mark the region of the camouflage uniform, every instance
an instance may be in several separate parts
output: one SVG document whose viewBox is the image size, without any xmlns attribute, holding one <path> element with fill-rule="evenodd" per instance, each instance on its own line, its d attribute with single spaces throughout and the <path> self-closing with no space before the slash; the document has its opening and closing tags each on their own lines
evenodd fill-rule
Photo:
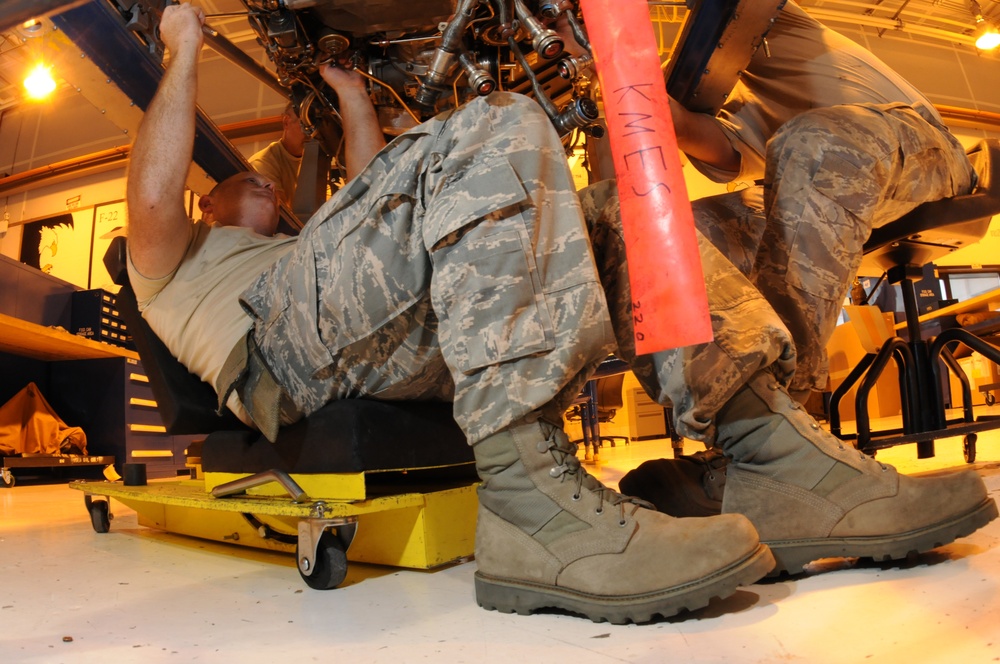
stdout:
<svg viewBox="0 0 1000 664">
<path fill-rule="evenodd" d="M 863 245 L 873 228 L 893 221 L 921 203 L 968 192 L 972 185 L 972 169 L 961 145 L 943 126 L 906 105 L 846 105 L 808 111 L 785 124 L 768 144 L 764 186 L 739 195 L 753 221 L 745 223 L 719 220 L 701 228 L 718 248 L 758 287 L 790 330 L 797 344 L 797 367 L 791 389 L 824 389 L 828 375 L 825 348 L 834 328 L 851 280 L 861 262 Z M 705 201 L 700 204 L 715 207 L 731 203 Z"/>
<path fill-rule="evenodd" d="M 960 144 L 951 135 L 927 98 L 872 54 L 843 35 L 820 24 L 791 0 L 779 11 L 767 36 L 769 48 L 756 51 L 715 120 L 740 157 L 738 171 L 727 171 L 691 158 L 692 165 L 715 182 L 752 182 L 763 177 L 764 189 L 757 226 L 711 229 L 710 238 L 764 294 L 794 336 L 799 359 L 791 390 L 825 389 L 828 373 L 825 350 L 871 229 L 897 218 L 920 203 L 969 192 L 972 170 Z"/>
<path fill-rule="evenodd" d="M 611 311 L 620 357 L 628 362 L 645 390 L 658 402 L 673 405 L 676 426 L 682 435 L 702 440 L 714 439 L 714 416 L 737 390 L 760 368 L 771 366 L 787 381 L 795 369 L 795 349 L 789 332 L 762 294 L 747 278 L 742 268 L 752 263 L 745 256 L 740 268 L 709 241 L 704 230 L 720 228 L 742 229 L 748 233 L 758 226 L 759 206 L 755 207 L 753 190 L 696 201 L 694 212 L 714 337 L 713 342 L 636 357 L 632 324 L 631 299 L 615 182 L 608 179 L 582 190 L 580 195 L 602 281 Z"/>
<path fill-rule="evenodd" d="M 534 102 L 516 95 L 494 94 L 434 119 L 395 139 L 373 159 L 363 172 L 319 209 L 303 230 L 293 252 L 269 268 L 241 297 L 254 322 L 253 337 L 264 363 L 285 394 L 284 423 L 310 413 L 333 399 L 367 397 L 388 400 L 454 400 L 454 415 L 472 443 L 536 412 L 556 423 L 593 368 L 614 348 L 611 325 L 564 151 L 546 116 Z"/>
<path fill-rule="evenodd" d="M 760 227 L 749 233 L 731 229 L 712 230 L 712 241 L 727 255 L 754 260 L 748 276 L 773 306 L 795 338 L 798 358 L 792 390 L 825 389 L 828 373 L 826 349 L 851 282 L 861 262 L 863 247 L 873 228 L 891 222 L 922 203 L 970 192 L 974 173 L 962 145 L 929 112 L 926 117 L 907 104 L 881 105 L 854 104 L 811 110 L 787 122 L 768 143 Z"/>
</svg>

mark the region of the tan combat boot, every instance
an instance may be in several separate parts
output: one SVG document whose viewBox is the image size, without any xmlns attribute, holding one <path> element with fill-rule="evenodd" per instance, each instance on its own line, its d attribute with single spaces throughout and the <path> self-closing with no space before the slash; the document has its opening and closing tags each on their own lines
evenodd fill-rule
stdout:
<svg viewBox="0 0 1000 664">
<path fill-rule="evenodd" d="M 711 598 L 729 596 L 738 586 L 755 582 L 773 567 L 773 559 L 747 520 L 737 514 L 700 519 L 676 519 L 647 508 L 646 504 L 611 491 L 585 472 L 575 454 L 576 450 L 559 427 L 539 421 L 509 428 L 476 444 L 474 448 L 482 483 L 475 550 L 478 569 L 475 576 L 477 602 L 486 609 L 527 614 L 539 609 L 555 608 L 586 616 L 596 622 L 641 622 L 706 605 Z"/>
<path fill-rule="evenodd" d="M 777 562 L 775 572 L 797 573 L 812 560 L 829 557 L 871 558 L 877 561 L 904 558 L 909 554 L 927 551 L 970 534 L 998 516 L 997 506 L 976 471 L 966 470 L 913 477 L 899 475 L 893 467 L 875 461 L 821 428 L 768 372 L 760 372 L 718 413 L 718 443 L 732 459 L 728 469 L 722 512 L 745 514 L 756 527 L 763 542 L 770 546 Z"/>
</svg>

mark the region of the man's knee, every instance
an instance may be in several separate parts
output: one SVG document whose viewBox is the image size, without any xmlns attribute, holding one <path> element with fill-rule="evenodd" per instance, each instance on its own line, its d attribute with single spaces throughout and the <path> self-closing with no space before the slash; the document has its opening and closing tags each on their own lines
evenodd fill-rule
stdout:
<svg viewBox="0 0 1000 664">
<path fill-rule="evenodd" d="M 508 122 L 515 123 L 534 117 L 548 121 L 548 117 L 540 106 L 533 100 L 521 94 L 501 91 L 497 91 L 485 96 L 475 98 L 462 106 L 454 113 L 459 117 L 481 118 L 489 116 L 494 123 L 509 118 Z"/>
</svg>

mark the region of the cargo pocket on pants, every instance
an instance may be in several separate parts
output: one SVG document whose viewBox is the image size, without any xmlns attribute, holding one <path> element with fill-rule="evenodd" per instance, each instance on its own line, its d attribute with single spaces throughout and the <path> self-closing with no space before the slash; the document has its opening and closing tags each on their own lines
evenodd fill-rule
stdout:
<svg viewBox="0 0 1000 664">
<path fill-rule="evenodd" d="M 474 165 L 463 173 L 452 176 L 428 205 L 423 226 L 423 240 L 431 252 L 433 265 L 432 301 L 440 322 L 440 340 L 445 357 L 467 376 L 484 367 L 555 349 L 555 335 L 534 256 L 530 230 L 524 215 L 535 213 L 530 206 L 522 210 L 528 196 L 513 166 L 505 159 L 496 157 Z"/>
<path fill-rule="evenodd" d="M 511 229 L 480 238 L 463 240 L 461 247 L 451 248 L 444 264 L 438 266 L 435 306 L 441 321 L 443 349 L 462 372 L 468 375 L 485 367 L 531 355 L 551 351 L 555 345 L 555 336 L 551 319 L 540 285 L 526 231 L 522 229 Z"/>
<path fill-rule="evenodd" d="M 268 287 L 268 297 L 252 296 L 249 290 L 241 297 L 244 307 L 255 319 L 254 335 L 263 357 L 280 383 L 286 386 L 297 383 L 302 375 L 310 376 L 331 364 L 331 355 L 319 336 L 317 316 L 317 290 L 315 261 L 312 250 L 301 244 L 289 262 L 282 262 L 272 268 L 274 274 Z"/>
</svg>

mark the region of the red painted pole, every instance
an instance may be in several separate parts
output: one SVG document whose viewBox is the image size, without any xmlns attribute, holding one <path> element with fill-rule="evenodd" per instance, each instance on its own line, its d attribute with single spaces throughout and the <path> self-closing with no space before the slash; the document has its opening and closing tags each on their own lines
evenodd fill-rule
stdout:
<svg viewBox="0 0 1000 664">
<path fill-rule="evenodd" d="M 691 206 L 685 184 L 665 86 L 646 0 L 580 0 L 601 86 L 617 180 L 632 297 L 636 350 L 639 355 L 705 342 L 713 339 L 703 274 Z"/>
</svg>

